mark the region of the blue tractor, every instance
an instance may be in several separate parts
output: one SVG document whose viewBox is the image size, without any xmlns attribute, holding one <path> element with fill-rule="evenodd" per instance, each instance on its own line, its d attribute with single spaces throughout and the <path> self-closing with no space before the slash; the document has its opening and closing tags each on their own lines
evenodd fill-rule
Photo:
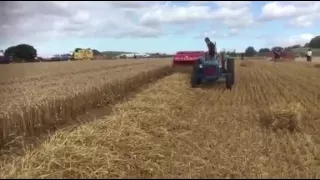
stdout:
<svg viewBox="0 0 320 180">
<path fill-rule="evenodd" d="M 213 83 L 220 79 L 224 79 L 225 83 L 227 89 L 232 89 L 233 83 L 234 85 L 235 74 L 234 59 L 230 57 L 226 56 L 226 58 L 223 54 L 219 55 L 214 56 L 216 57 L 209 58 L 207 54 L 204 55 L 206 56 L 203 56 L 196 60 L 191 77 L 191 85 L 193 88 L 196 87 L 204 82 L 208 82 Z M 222 67 L 222 63 L 226 63 L 223 65 Z"/>
</svg>

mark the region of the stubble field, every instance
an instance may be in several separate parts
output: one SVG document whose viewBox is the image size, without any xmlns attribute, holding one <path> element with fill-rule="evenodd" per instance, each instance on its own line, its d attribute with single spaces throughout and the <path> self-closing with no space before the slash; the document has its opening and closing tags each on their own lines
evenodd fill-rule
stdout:
<svg viewBox="0 0 320 180">
<path fill-rule="evenodd" d="M 298 62 L 279 63 L 277 69 L 271 62 L 259 61 L 236 62 L 236 84 L 231 91 L 225 89 L 224 84 L 207 85 L 194 89 L 190 88 L 189 81 L 189 74 L 181 73 L 175 73 L 157 81 L 129 100 L 115 105 L 111 114 L 104 116 L 93 121 L 84 123 L 76 129 L 63 128 L 51 135 L 38 146 L 30 149 L 25 149 L 25 153 L 20 156 L 3 154 L 0 169 L 0 177 L 5 178 L 107 178 L 113 177 L 130 178 L 319 178 L 320 174 L 320 132 L 320 68 L 315 65 Z M 43 88 L 47 93 L 39 97 L 50 97 L 61 90 L 68 94 L 71 89 L 65 88 L 78 85 L 79 90 L 89 86 L 86 82 L 90 79 L 97 85 L 109 82 L 108 75 L 112 72 L 113 76 L 125 79 L 135 76 L 139 69 L 148 69 L 150 73 L 138 76 L 146 82 L 151 80 L 145 77 L 158 77 L 165 74 L 171 74 L 167 67 L 168 61 L 154 61 L 121 68 L 101 72 L 93 72 L 92 76 L 66 75 L 64 79 L 70 80 L 41 80 L 52 84 Z M 29 131 L 28 127 L 34 128 L 30 118 L 13 120 L 26 123 L 19 132 Z M 9 92 L 11 99 L 24 90 L 15 90 L 18 86 L 9 91 L 1 90 L 0 92 Z M 129 92 L 130 88 L 119 85 L 123 81 L 114 86 L 109 87 L 126 88 L 121 95 Z M 96 91 L 94 97 L 99 98 L 97 94 L 108 91 L 105 85 L 102 91 Z M 74 102 L 65 107 L 80 106 Z M 6 134 L 7 128 L 2 128 L 2 134 Z M 43 116 L 36 116 L 41 123 Z M 154 69 L 158 69 L 158 73 L 152 73 Z M 87 104 L 92 96 L 82 104 Z M 28 101 L 17 97 L 18 101 Z M 141 82 L 135 79 L 129 82 Z M 107 93 L 108 97 L 112 97 L 112 93 Z M 111 92 L 118 92 L 114 88 Z M 65 112 L 63 117 L 68 117 Z M 35 84 L 34 87 L 42 87 Z"/>
<path fill-rule="evenodd" d="M 84 113 L 89 110 L 110 104 L 123 96 L 127 93 L 133 90 L 155 78 L 166 75 L 168 71 L 168 61 L 164 60 L 127 60 L 125 61 L 107 61 L 73 62 L 40 63 L 24 64 L 11 64 L 0 67 L 1 76 L 0 97 L 1 101 L 0 106 L 0 133 L 0 145 L 4 146 L 18 137 L 23 136 L 34 136 L 54 126 L 71 121 L 79 114 Z"/>
</svg>

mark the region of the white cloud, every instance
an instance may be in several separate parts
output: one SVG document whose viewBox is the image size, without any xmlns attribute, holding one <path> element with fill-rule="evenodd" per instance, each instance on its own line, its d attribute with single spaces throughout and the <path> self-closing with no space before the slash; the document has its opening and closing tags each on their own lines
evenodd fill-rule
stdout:
<svg viewBox="0 0 320 180">
<path fill-rule="evenodd" d="M 286 39 L 284 43 L 288 44 L 289 45 L 294 45 L 298 44 L 303 45 L 309 42 L 310 42 L 311 39 L 315 37 L 315 35 L 308 33 L 304 33 L 306 34 L 302 34 L 297 36 L 292 36 L 287 39 L 287 41 Z"/>
<path fill-rule="evenodd" d="M 218 9 L 213 9 L 211 6 L 205 5 L 209 2 L 203 1 L 200 2 L 189 2 L 189 6 L 177 6 L 171 3 L 168 3 L 155 6 L 147 12 L 143 14 L 140 20 L 141 24 L 151 25 L 167 23 L 170 24 L 185 24 L 198 22 L 203 21 L 207 21 L 222 22 L 228 26 L 236 28 L 245 27 L 253 23 L 253 18 L 249 6 L 251 2 L 210 2 L 215 3 L 218 7 Z"/>
<path fill-rule="evenodd" d="M 109 1 L 108 3 L 114 6 L 114 7 L 125 8 L 140 8 L 149 7 L 151 5 L 155 4 L 155 2 L 149 1 Z"/>
<path fill-rule="evenodd" d="M 201 22 L 218 24 L 222 24 L 231 29 L 238 29 L 246 27 L 253 23 L 253 18 L 249 7 L 251 2 L 213 2 L 207 1 L 183 3 L 177 3 L 166 1 L 131 1 L 110 1 L 106 2 L 102 1 L 35 1 L 31 2 L 19 1 L 0 1 L 0 26 L 1 44 L 11 45 L 19 43 L 32 41 L 34 43 L 56 39 L 62 39 L 66 37 L 134 37 L 156 37 L 168 34 L 175 34 L 169 31 L 173 29 L 168 27 L 168 25 L 178 25 L 177 29 L 187 31 L 191 28 L 180 28 L 183 27 L 194 27 Z"/>
<path fill-rule="evenodd" d="M 231 37 L 229 36 L 234 36 L 238 34 L 239 33 L 239 29 L 234 28 L 230 30 L 228 34 L 225 35 L 228 36 Z"/>
<path fill-rule="evenodd" d="M 216 4 L 221 7 L 225 8 L 234 9 L 246 7 L 250 5 L 252 3 L 249 1 L 215 1 Z"/>
<path fill-rule="evenodd" d="M 295 26 L 302 27 L 308 27 L 313 25 L 315 21 L 319 20 L 320 18 L 320 2 L 316 1 L 291 1 L 289 2 L 271 2 L 266 4 L 263 8 L 260 17 L 261 20 L 266 20 L 287 19 L 289 20 L 288 24 Z"/>
<path fill-rule="evenodd" d="M 315 22 L 319 19 L 320 19 L 320 11 L 319 13 L 315 13 L 308 15 L 309 14 L 305 15 L 298 16 L 294 18 L 289 21 L 289 25 L 300 27 L 306 28 L 307 27 L 311 27 L 314 23 Z"/>
<path fill-rule="evenodd" d="M 172 23 L 194 23 L 195 21 L 202 20 L 211 19 L 210 8 L 209 6 L 194 6 L 180 7 L 173 5 L 167 4 L 163 4 L 165 5 L 160 5 L 156 7 L 154 7 L 149 11 L 143 14 L 140 20 L 142 24 L 151 24 Z"/>
<path fill-rule="evenodd" d="M 200 35 L 195 36 L 195 38 L 199 38 L 204 39 L 206 37 L 210 37 L 208 38 L 215 37 L 216 37 L 218 32 L 216 31 L 207 31 L 209 32 L 205 32 L 198 34 Z"/>
<path fill-rule="evenodd" d="M 281 36 L 277 37 L 272 37 L 274 38 L 268 37 L 267 40 L 267 45 L 271 47 L 276 46 L 280 46 L 285 47 L 295 45 L 304 45 L 309 42 L 310 42 L 311 39 L 315 37 L 315 35 L 310 33 L 305 33 L 303 34 L 286 37 Z"/>
<path fill-rule="evenodd" d="M 157 4 L 157 2 L 101 2 L 77 1 L 73 2 L 69 1 L 45 2 L 16 2 L 1 2 L 0 6 L 0 23 L 1 43 L 14 43 L 31 41 L 43 41 L 43 39 L 49 40 L 55 38 L 86 36 L 97 37 L 101 36 L 106 37 L 110 36 L 115 37 L 119 37 L 123 36 L 130 37 L 155 37 L 162 34 L 161 29 L 157 28 L 157 29 L 138 24 L 137 19 L 135 23 L 132 13 L 138 15 L 141 10 L 145 12 L 147 8 Z"/>
<path fill-rule="evenodd" d="M 191 6 L 196 5 L 202 5 L 207 4 L 212 2 L 210 1 L 189 1 L 189 5 L 193 5 Z"/>
<path fill-rule="evenodd" d="M 232 28 L 225 32 L 223 31 L 208 31 L 201 33 L 194 37 L 196 38 L 205 39 L 203 38 L 207 37 L 215 39 L 231 37 L 237 36 L 240 32 L 240 30 L 236 28 Z"/>
</svg>

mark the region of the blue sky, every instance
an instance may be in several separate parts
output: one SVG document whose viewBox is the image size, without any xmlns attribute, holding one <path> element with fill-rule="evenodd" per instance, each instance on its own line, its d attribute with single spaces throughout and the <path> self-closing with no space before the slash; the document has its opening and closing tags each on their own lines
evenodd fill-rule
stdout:
<svg viewBox="0 0 320 180">
<path fill-rule="evenodd" d="M 93 48 L 102 51 L 161 52 L 172 53 L 182 50 L 205 50 L 206 46 L 203 40 L 206 36 L 217 42 L 218 49 L 244 51 L 246 47 L 253 46 L 257 49 L 265 47 L 270 47 L 279 45 L 284 46 L 299 44 L 304 44 L 317 34 L 316 29 L 320 29 L 316 23 L 320 18 L 320 3 L 309 1 L 283 2 L 269 1 L 259 2 L 241 1 L 227 2 L 194 1 L 174 2 L 170 1 L 146 2 L 84 2 L 51 2 L 12 2 L 12 8 L 7 17 L 14 17 L 2 23 L 1 30 L 0 48 L 4 49 L 9 46 L 21 43 L 27 43 L 33 45 L 38 50 L 38 54 L 44 56 L 59 53 L 67 53 L 78 47 L 83 48 Z"/>
</svg>

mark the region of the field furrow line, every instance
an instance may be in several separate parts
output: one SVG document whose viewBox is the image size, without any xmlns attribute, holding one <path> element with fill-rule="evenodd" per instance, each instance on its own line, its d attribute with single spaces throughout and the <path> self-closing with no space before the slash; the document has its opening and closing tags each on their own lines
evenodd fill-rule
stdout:
<svg viewBox="0 0 320 180">
<path fill-rule="evenodd" d="M 259 67 L 257 75 L 257 84 L 259 84 L 259 88 L 260 96 L 259 98 L 261 99 L 260 103 L 262 103 L 259 105 L 265 106 L 269 106 L 271 105 L 270 98 L 271 98 L 268 91 L 266 90 L 270 89 L 265 87 L 268 86 L 270 87 L 269 84 L 270 79 L 268 79 L 268 75 L 265 74 L 266 69 Z"/>
<path fill-rule="evenodd" d="M 267 91 L 268 89 L 268 93 L 267 93 L 270 98 L 269 101 L 270 103 L 268 104 L 273 104 L 273 105 L 278 103 L 282 103 L 286 101 L 286 100 L 283 95 L 284 95 L 283 86 L 281 86 L 278 82 L 279 78 L 276 76 L 276 72 L 275 72 L 271 70 L 275 68 L 276 67 L 272 67 L 272 66 L 268 68 L 265 68 L 265 75 L 267 83 L 266 86 L 268 86 Z"/>
</svg>

